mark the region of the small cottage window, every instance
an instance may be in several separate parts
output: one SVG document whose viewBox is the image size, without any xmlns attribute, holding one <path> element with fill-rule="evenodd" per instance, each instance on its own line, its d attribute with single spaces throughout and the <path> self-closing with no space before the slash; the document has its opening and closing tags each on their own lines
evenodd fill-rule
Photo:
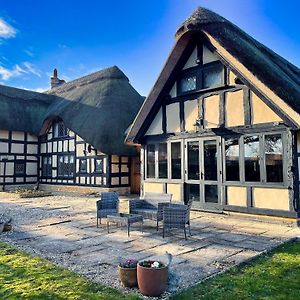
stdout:
<svg viewBox="0 0 300 300">
<path fill-rule="evenodd" d="M 147 145 L 147 178 L 155 178 L 155 145 L 151 144 L 149 145 Z"/>
<path fill-rule="evenodd" d="M 174 179 L 181 179 L 181 143 L 179 142 L 174 142 L 172 143 L 171 144 L 171 178 Z"/>
<path fill-rule="evenodd" d="M 20 175 L 24 176 L 25 174 L 25 161 L 21 160 L 16 160 L 14 165 L 15 167 L 15 175 Z"/>
<path fill-rule="evenodd" d="M 167 145 L 166 143 L 162 143 L 158 145 L 158 177 L 161 178 L 168 178 L 168 167 L 167 160 L 168 156 L 167 149 Z"/>
<path fill-rule="evenodd" d="M 259 136 L 247 136 L 245 137 L 244 138 L 244 149 L 245 171 L 245 181 L 252 182 L 258 182 L 261 180 L 260 173 L 260 147 Z"/>
<path fill-rule="evenodd" d="M 71 155 L 62 155 L 58 156 L 58 177 L 65 177 L 70 178 L 74 176 L 74 157 Z"/>
<path fill-rule="evenodd" d="M 42 177 L 51 177 L 52 173 L 52 160 L 51 156 L 45 156 L 43 157 L 42 158 Z"/>
<path fill-rule="evenodd" d="M 68 129 L 67 129 L 62 121 L 58 122 L 53 125 L 53 136 L 56 138 L 60 137 L 64 137 L 68 136 Z"/>
<path fill-rule="evenodd" d="M 240 172 L 239 163 L 239 156 L 240 158 L 239 149 L 239 140 L 240 139 L 236 138 L 225 139 L 225 155 L 226 175 L 226 181 L 239 181 L 240 179 L 239 170 Z"/>
<path fill-rule="evenodd" d="M 82 173 L 87 173 L 87 159 L 80 159 L 79 166 L 79 172 Z"/>
<path fill-rule="evenodd" d="M 97 173 L 102 174 L 103 172 L 103 159 L 96 158 L 95 161 L 95 173 Z"/>
<path fill-rule="evenodd" d="M 276 134 L 274 135 L 266 135 L 265 137 L 265 141 L 264 145 L 265 151 L 266 175 L 266 181 L 269 182 L 283 182 L 283 149 L 282 138 L 281 134 Z"/>
</svg>

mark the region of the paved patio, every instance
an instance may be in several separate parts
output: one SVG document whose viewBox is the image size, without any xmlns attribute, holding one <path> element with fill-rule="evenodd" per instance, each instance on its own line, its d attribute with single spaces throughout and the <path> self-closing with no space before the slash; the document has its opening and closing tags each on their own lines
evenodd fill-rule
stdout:
<svg viewBox="0 0 300 300">
<path fill-rule="evenodd" d="M 285 223 L 266 218 L 260 218 L 193 212 L 191 216 L 192 236 L 185 242 L 182 231 L 177 231 L 163 239 L 161 230 L 156 233 L 155 222 L 144 220 L 144 233 L 141 233 L 139 224 L 133 224 L 130 237 L 127 237 L 126 228 L 111 227 L 111 233 L 107 235 L 105 220 L 100 227 L 96 229 L 95 206 L 96 198 L 84 196 L 56 195 L 51 197 L 22 199 L 7 197 L 7 194 L 0 193 L 0 213 L 6 213 L 13 218 L 14 231 L 10 233 L 4 233 L 0 235 L 0 240 L 10 242 L 32 253 L 40 255 L 53 261 L 89 278 L 93 281 L 103 283 L 118 288 L 122 288 L 118 280 L 117 267 L 119 257 L 146 259 L 152 257 L 159 258 L 166 261 L 166 250 L 173 255 L 173 269 L 177 274 L 179 279 L 178 288 L 182 289 L 192 285 L 207 277 L 233 265 L 244 261 L 293 237 L 300 235 L 299 230 L 294 223 Z"/>
</svg>

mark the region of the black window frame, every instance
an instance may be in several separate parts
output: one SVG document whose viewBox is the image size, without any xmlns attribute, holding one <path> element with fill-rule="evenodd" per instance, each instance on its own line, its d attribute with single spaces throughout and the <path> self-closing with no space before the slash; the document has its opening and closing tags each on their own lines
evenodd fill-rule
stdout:
<svg viewBox="0 0 300 300">
<path fill-rule="evenodd" d="M 63 179 L 73 179 L 75 176 L 75 159 L 74 155 L 70 154 L 58 154 L 57 157 L 57 177 Z M 71 156 L 73 158 L 72 167 L 68 169 L 68 172 L 66 173 L 60 173 L 60 158 L 63 157 L 63 163 L 65 163 L 64 160 L 65 157 L 68 157 L 68 164 L 70 164 L 70 160 Z"/>
<path fill-rule="evenodd" d="M 22 177 L 26 175 L 26 162 L 27 161 L 18 159 L 14 161 L 14 175 L 17 177 Z M 17 165 L 22 165 L 23 167 L 23 171 L 22 173 L 18 173 L 17 170 Z"/>
<path fill-rule="evenodd" d="M 79 161 L 79 173 L 82 174 L 87 174 L 88 160 L 87 158 L 80 158 Z M 85 162 L 85 170 L 82 170 L 82 163 Z"/>
<path fill-rule="evenodd" d="M 180 95 L 178 96 L 189 94 L 194 92 L 210 90 L 218 88 L 226 84 L 225 68 L 227 68 L 219 61 L 215 61 L 199 66 L 197 66 L 182 70 L 178 78 L 177 83 L 177 95 Z M 209 70 L 213 70 L 214 69 L 220 69 L 221 71 L 221 81 L 220 85 L 218 85 L 211 87 L 207 87 L 205 88 L 203 87 L 204 83 L 204 75 L 203 77 L 204 72 Z M 192 90 L 186 91 L 182 91 L 181 88 L 181 82 L 184 78 L 191 77 L 196 75 L 196 88 Z"/>
<path fill-rule="evenodd" d="M 50 155 L 45 155 L 41 156 L 42 163 L 41 168 L 41 176 L 44 178 L 48 178 L 52 177 L 52 156 Z M 47 159 L 47 164 L 45 164 L 45 159 Z M 49 161 L 50 158 L 50 164 L 48 163 Z"/>
<path fill-rule="evenodd" d="M 94 173 L 97 174 L 103 174 L 104 172 L 104 162 L 103 158 L 94 158 Z M 101 161 L 102 171 L 98 171 L 97 168 L 97 161 Z"/>
<path fill-rule="evenodd" d="M 65 125 L 63 121 L 58 121 L 53 124 L 53 138 L 56 139 L 69 137 L 69 130 Z M 62 129 L 60 131 L 60 127 L 61 125 Z M 60 133 L 63 132 L 62 134 Z"/>
</svg>

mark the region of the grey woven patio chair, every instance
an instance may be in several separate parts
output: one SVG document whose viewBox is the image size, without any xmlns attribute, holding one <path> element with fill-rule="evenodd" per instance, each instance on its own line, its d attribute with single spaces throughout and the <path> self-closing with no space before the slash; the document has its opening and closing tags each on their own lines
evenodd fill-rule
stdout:
<svg viewBox="0 0 300 300">
<path fill-rule="evenodd" d="M 113 213 L 117 213 L 118 211 L 119 198 L 119 194 L 116 192 L 103 192 L 102 191 L 100 200 L 96 201 L 97 213 L 97 228 L 99 225 L 99 218 L 100 220 L 100 225 L 101 223 L 101 218 L 106 217 L 110 214 Z"/>
<path fill-rule="evenodd" d="M 178 229 L 183 229 L 184 231 L 185 239 L 187 239 L 186 230 L 186 225 L 188 225 L 189 233 L 191 237 L 190 222 L 190 212 L 193 200 L 194 199 L 190 199 L 187 205 L 179 204 L 171 204 L 167 207 L 163 207 L 163 239 L 165 235 L 165 232 L 175 228 Z"/>
</svg>

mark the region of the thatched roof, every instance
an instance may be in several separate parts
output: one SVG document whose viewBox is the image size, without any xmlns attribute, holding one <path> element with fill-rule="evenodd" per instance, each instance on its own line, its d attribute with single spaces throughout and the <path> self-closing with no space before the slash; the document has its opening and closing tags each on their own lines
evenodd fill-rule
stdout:
<svg viewBox="0 0 300 300">
<path fill-rule="evenodd" d="M 240 62 L 262 82 L 277 94 L 281 98 L 285 100 L 291 107 L 300 113 L 300 69 L 270 49 L 253 38 L 231 22 L 215 13 L 207 9 L 199 7 L 179 28 L 176 33 L 177 39 L 184 33 L 188 31 L 198 31 L 209 34 L 215 38 L 226 50 Z"/>
<path fill-rule="evenodd" d="M 125 132 L 132 122 L 140 107 L 144 99 L 137 92 L 130 84 L 128 79 L 122 71 L 114 65 L 113 67 L 105 69 L 64 84 L 51 90 L 47 93 L 39 93 L 0 85 L 0 129 L 30 132 L 37 135 L 45 133 L 45 128 L 48 128 L 53 120 L 59 118 L 63 120 L 67 127 L 73 131 L 95 148 L 106 154 L 125 155 L 136 154 L 135 149 L 124 144 Z"/>
<path fill-rule="evenodd" d="M 176 43 L 169 56 L 164 67 L 147 99 L 146 99 L 129 132 L 126 138 L 127 142 L 139 142 L 145 128 L 145 122 L 147 118 L 157 107 L 157 102 L 160 98 L 174 76 L 176 68 L 182 63 L 181 58 L 191 39 L 209 35 L 215 39 L 222 47 L 240 63 L 244 66 L 256 77 L 295 111 L 300 115 L 300 70 L 295 66 L 268 48 L 257 41 L 235 25 L 226 19 L 207 9 L 199 7 L 179 28 L 176 33 Z"/>
<path fill-rule="evenodd" d="M 0 130 L 24 131 L 38 135 L 44 121 L 45 116 L 47 112 L 49 105 L 53 102 L 56 97 L 54 96 L 44 94 L 26 90 L 0 85 Z"/>
<path fill-rule="evenodd" d="M 60 97 L 49 108 L 46 118 L 50 118 L 56 116 L 62 119 L 68 128 L 72 130 L 93 146 L 102 152 L 108 154 L 135 154 L 135 149 L 124 144 L 125 132 L 128 127 L 132 122 L 142 103 L 143 99 L 130 84 L 128 79 L 122 71 L 115 66 L 102 70 L 62 85 L 53 89 L 49 93 L 54 94 Z"/>
</svg>

